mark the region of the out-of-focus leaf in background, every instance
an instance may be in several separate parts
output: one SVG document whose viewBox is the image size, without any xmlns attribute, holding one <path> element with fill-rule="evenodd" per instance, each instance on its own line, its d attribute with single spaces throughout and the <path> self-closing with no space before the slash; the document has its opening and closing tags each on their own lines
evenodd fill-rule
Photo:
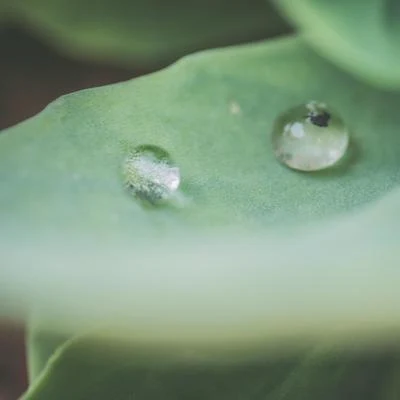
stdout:
<svg viewBox="0 0 400 400">
<path fill-rule="evenodd" d="M 233 363 L 209 363 L 184 360 L 172 362 L 166 362 L 143 354 L 138 348 L 134 351 L 107 343 L 97 344 L 85 337 L 68 341 L 57 350 L 37 380 L 23 398 L 24 400 L 83 399 L 107 400 L 111 398 L 116 399 L 161 400 L 167 399 L 182 400 L 188 399 L 205 400 L 236 399 L 293 400 L 396 400 L 400 394 L 398 380 L 398 355 L 387 350 L 381 353 L 372 351 L 363 354 L 334 352 L 328 349 L 315 349 L 306 355 L 298 354 L 290 357 L 286 355 L 237 364 Z"/>
<path fill-rule="evenodd" d="M 396 0 L 333 0 L 276 0 L 275 4 L 283 10 L 289 19 L 295 23 L 310 45 L 322 55 L 354 75 L 375 85 L 392 90 L 400 90 L 400 71 L 398 67 L 400 60 L 400 2 Z"/>
<path fill-rule="evenodd" d="M 195 50 L 270 37 L 288 31 L 289 27 L 266 0 L 218 0 L 196 1 L 174 0 L 170 1 L 158 0 L 28 0 L 1 0 L 9 9 L 11 20 L 17 23 L 30 26 L 47 41 L 62 50 L 80 57 L 110 61 L 115 63 L 156 64 L 170 61 Z"/>
</svg>

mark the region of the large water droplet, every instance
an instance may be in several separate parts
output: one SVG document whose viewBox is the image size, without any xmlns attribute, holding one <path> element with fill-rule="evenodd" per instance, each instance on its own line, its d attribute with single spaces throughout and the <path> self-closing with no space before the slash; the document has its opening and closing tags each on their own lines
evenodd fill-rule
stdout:
<svg viewBox="0 0 400 400">
<path fill-rule="evenodd" d="M 274 150 L 278 160 L 293 169 L 304 171 L 315 171 L 324 169 L 332 166 L 342 159 L 346 152 L 349 142 L 349 133 L 343 121 L 337 114 L 333 112 L 323 103 L 312 101 L 308 103 L 292 108 L 277 118 L 273 128 L 272 141 Z"/>
<path fill-rule="evenodd" d="M 179 169 L 172 161 L 169 155 L 166 151 L 159 147 L 151 145 L 143 145 L 136 148 L 126 159 L 123 165 L 123 172 L 126 186 L 133 191 L 136 196 L 151 203 L 158 203 L 170 199 L 177 190 L 180 183 L 180 173 Z"/>
</svg>

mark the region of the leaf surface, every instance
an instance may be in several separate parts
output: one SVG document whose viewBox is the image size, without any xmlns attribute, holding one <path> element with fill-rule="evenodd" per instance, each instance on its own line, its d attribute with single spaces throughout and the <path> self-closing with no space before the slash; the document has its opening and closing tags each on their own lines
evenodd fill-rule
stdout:
<svg viewBox="0 0 400 400">
<path fill-rule="evenodd" d="M 397 372 L 398 359 L 396 355 L 386 351 L 382 353 L 348 354 L 318 350 L 311 351 L 305 356 L 299 355 L 268 358 L 239 364 L 231 363 L 212 363 L 184 360 L 177 362 L 169 362 L 161 361 L 143 354 L 139 349 L 130 352 L 115 345 L 94 343 L 91 339 L 81 337 L 65 343 L 50 360 L 43 373 L 24 396 L 23 400 L 84 399 L 108 399 L 125 400 L 134 398 L 139 400 L 186 399 L 219 399 L 308 400 L 312 399 L 339 400 L 396 400 L 400 391 L 391 383 Z"/>
<path fill-rule="evenodd" d="M 172 349 L 178 354 L 188 348 L 206 348 L 211 354 L 267 351 L 279 345 L 307 346 L 321 340 L 363 345 L 370 340 L 385 341 L 396 336 L 400 327 L 398 222 L 399 134 L 398 95 L 384 93 L 354 80 L 315 55 L 300 39 L 288 38 L 271 42 L 202 53 L 186 58 L 164 71 L 132 81 L 64 96 L 35 117 L 0 134 L 0 179 L 5 190 L 0 191 L 1 239 L 1 308 L 3 313 L 21 317 L 34 308 L 49 318 L 49 324 L 65 329 L 101 331 L 106 337 L 123 337 L 149 348 L 155 345 Z M 352 133 L 352 147 L 347 160 L 336 168 L 324 172 L 304 174 L 289 170 L 276 161 L 269 138 L 275 117 L 288 108 L 311 99 L 326 101 L 343 116 Z M 181 203 L 151 208 L 145 207 L 124 188 L 120 166 L 132 147 L 144 144 L 158 145 L 167 150 L 182 172 Z"/>
</svg>

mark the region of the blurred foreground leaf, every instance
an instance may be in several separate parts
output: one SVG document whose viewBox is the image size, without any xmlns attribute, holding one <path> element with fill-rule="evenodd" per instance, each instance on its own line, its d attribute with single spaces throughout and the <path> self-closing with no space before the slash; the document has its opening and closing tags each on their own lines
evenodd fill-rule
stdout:
<svg viewBox="0 0 400 400">
<path fill-rule="evenodd" d="M 347 354 L 317 350 L 310 352 L 306 356 L 276 357 L 238 364 L 232 363 L 208 363 L 185 360 L 178 362 L 165 362 L 143 355 L 140 349 L 130 352 L 117 346 L 103 343 L 100 347 L 91 340 L 82 338 L 66 342 L 52 357 L 41 375 L 23 398 L 24 400 L 83 399 L 107 400 L 112 399 L 162 400 L 166 399 L 183 400 L 189 399 L 202 400 L 258 399 L 269 400 L 397 400 L 400 394 L 398 380 L 398 356 L 387 351 L 382 354 L 372 352 L 365 354 Z"/>
</svg>

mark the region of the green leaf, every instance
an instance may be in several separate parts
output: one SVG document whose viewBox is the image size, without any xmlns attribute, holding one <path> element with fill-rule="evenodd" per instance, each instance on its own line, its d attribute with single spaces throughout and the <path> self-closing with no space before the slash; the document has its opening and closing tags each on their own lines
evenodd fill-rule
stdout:
<svg viewBox="0 0 400 400">
<path fill-rule="evenodd" d="M 27 357 L 29 382 L 32 383 L 44 370 L 49 359 L 57 350 L 69 338 L 64 335 L 57 335 L 52 332 L 48 332 L 42 329 L 40 323 L 37 321 L 30 321 L 27 336 Z"/>
<path fill-rule="evenodd" d="M 10 17 L 9 14 L 9 5 L 3 1 L 1 0 L 0 1 L 0 23 L 3 25 L 0 25 L 0 29 L 3 30 L 5 25 L 6 27 L 7 25 L 3 23 Z"/>
<path fill-rule="evenodd" d="M 128 339 L 149 351 L 156 346 L 167 349 L 178 357 L 189 349 L 206 349 L 211 358 L 263 352 L 278 348 L 308 348 L 310 344 L 328 341 L 341 345 L 359 346 L 396 339 L 400 328 L 399 259 L 399 176 L 398 149 L 400 145 L 398 95 L 384 93 L 352 79 L 314 54 L 300 39 L 287 39 L 203 53 L 186 58 L 166 70 L 132 81 L 64 96 L 35 117 L 0 134 L 0 180 L 5 190 L 0 191 L 0 252 L 2 256 L 0 304 L 2 312 L 22 317 L 32 309 L 46 316 L 46 324 L 62 331 L 94 330 L 101 336 Z M 346 162 L 330 171 L 306 174 L 288 170 L 276 161 L 269 138 L 275 117 L 291 106 L 318 98 L 332 105 L 343 117 L 352 132 L 352 149 Z M 146 208 L 124 188 L 120 167 L 131 146 L 153 144 L 166 149 L 181 170 L 183 204 Z"/>
<path fill-rule="evenodd" d="M 40 378 L 31 386 L 23 400 L 84 399 L 129 399 L 134 398 L 139 400 L 184 399 L 215 400 L 219 399 L 308 400 L 313 399 L 336 400 L 396 400 L 400 392 L 392 384 L 392 378 L 397 375 L 398 356 L 387 351 L 380 353 L 372 352 L 365 354 L 350 353 L 346 354 L 331 350 L 316 349 L 305 356 L 297 355 L 290 358 L 285 355 L 280 357 L 272 356 L 266 359 L 238 363 L 211 362 L 200 359 L 196 361 L 183 360 L 170 362 L 143 353 L 139 348 L 131 349 L 108 343 L 94 343 L 92 339 L 82 337 L 67 342 L 54 354 Z"/>
<path fill-rule="evenodd" d="M 21 316 L 33 310 L 44 316 L 40 323 L 49 333 L 38 330 L 30 343 L 32 385 L 24 399 L 129 399 L 188 398 L 339 399 L 398 399 L 398 357 L 379 347 L 376 354 L 365 353 L 365 346 L 397 341 L 400 325 L 398 221 L 399 209 L 398 123 L 398 95 L 384 93 L 356 81 L 319 58 L 298 39 L 288 39 L 198 54 L 187 58 L 159 73 L 121 84 L 81 92 L 61 98 L 37 116 L 0 134 L 0 179 L 5 190 L 0 191 L 1 312 Z M 332 105 L 343 117 L 352 131 L 352 149 L 346 162 L 330 171 L 306 174 L 287 170 L 275 160 L 269 139 L 275 117 L 288 108 L 311 99 L 321 99 Z M 183 204 L 146 208 L 124 188 L 120 166 L 132 147 L 144 144 L 158 145 L 168 151 L 181 170 Z M 53 333 L 90 331 L 65 342 L 53 341 Z M 296 367 L 303 353 L 324 342 L 328 352 L 312 352 Z M 98 341 L 106 336 L 114 342 Z"/>
<path fill-rule="evenodd" d="M 391 90 L 400 88 L 400 72 L 398 67 L 400 60 L 400 48 L 398 44 L 400 40 L 400 31 L 398 25 L 400 14 L 399 2 L 395 0 L 369 0 L 367 6 L 364 0 L 299 0 L 295 1 L 287 0 L 276 0 L 275 4 L 283 10 L 287 16 L 296 24 L 307 41 L 319 53 L 356 76 L 372 84 Z"/>
<path fill-rule="evenodd" d="M 289 30 L 287 25 L 270 4 L 263 0 L 238 1 L 224 0 L 213 0 L 197 2 L 189 2 L 182 0 L 163 1 L 131 0 L 6 0 L 14 14 L 14 20 L 34 28 L 45 40 L 66 52 L 81 57 L 111 61 L 116 63 L 158 64 L 173 60 L 177 57 L 199 49 L 230 44 L 273 36 Z"/>
</svg>

